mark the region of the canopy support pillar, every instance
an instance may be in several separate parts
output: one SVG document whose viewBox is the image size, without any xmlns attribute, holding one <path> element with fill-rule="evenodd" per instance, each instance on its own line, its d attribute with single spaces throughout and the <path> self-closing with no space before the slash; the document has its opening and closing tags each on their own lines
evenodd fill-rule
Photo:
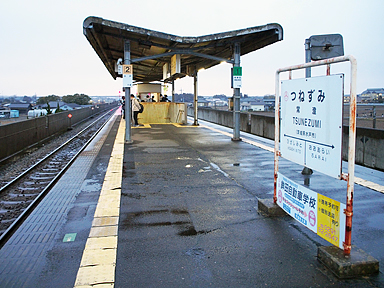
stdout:
<svg viewBox="0 0 384 288">
<path fill-rule="evenodd" d="M 234 88 L 234 99 L 233 120 L 233 136 L 232 140 L 235 141 L 241 141 L 240 134 L 240 88 Z M 234 45 L 234 67 L 240 67 L 240 43 L 236 42 Z"/>
<path fill-rule="evenodd" d="M 198 92 L 197 93 L 198 85 L 197 87 L 198 83 L 197 70 L 195 69 L 193 74 L 194 80 L 194 121 L 193 125 L 196 126 L 198 126 Z"/>
<path fill-rule="evenodd" d="M 130 94 L 130 87 L 124 87 L 125 91 L 125 119 L 126 123 L 125 138 L 125 143 L 132 143 L 131 126 L 132 116 L 132 112 Z M 124 40 L 124 63 L 125 65 L 129 65 L 131 64 L 131 60 L 130 53 L 131 52 L 130 45 L 130 41 L 128 40 Z"/>
</svg>

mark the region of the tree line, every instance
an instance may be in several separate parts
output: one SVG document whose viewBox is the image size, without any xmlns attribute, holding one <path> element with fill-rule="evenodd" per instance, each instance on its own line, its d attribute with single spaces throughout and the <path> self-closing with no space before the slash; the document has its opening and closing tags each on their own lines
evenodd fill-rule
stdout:
<svg viewBox="0 0 384 288">
<path fill-rule="evenodd" d="M 88 95 L 75 93 L 77 94 L 62 96 L 62 97 L 54 95 L 50 95 L 45 97 L 39 97 L 37 101 L 36 100 L 36 104 L 46 104 L 52 101 L 62 101 L 66 103 L 74 103 L 80 105 L 85 105 L 89 104 L 91 99 Z"/>
</svg>

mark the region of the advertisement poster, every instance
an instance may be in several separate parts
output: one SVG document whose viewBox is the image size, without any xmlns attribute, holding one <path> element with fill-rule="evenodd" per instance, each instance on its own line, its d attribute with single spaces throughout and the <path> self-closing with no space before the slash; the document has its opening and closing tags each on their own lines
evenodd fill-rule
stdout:
<svg viewBox="0 0 384 288">
<path fill-rule="evenodd" d="M 280 173 L 278 171 L 277 194 L 277 204 L 288 214 L 303 225 L 324 239 L 343 250 L 343 244 L 345 233 L 345 216 L 343 212 L 345 208 L 345 204 L 339 202 L 317 193 L 309 189 L 294 182 Z"/>
<path fill-rule="evenodd" d="M 347 205 L 344 204 L 319 194 L 318 195 L 318 230 L 317 234 L 326 240 L 334 245 L 339 247 L 343 249 L 342 243 L 345 238 L 345 216 L 343 212 Z"/>
</svg>

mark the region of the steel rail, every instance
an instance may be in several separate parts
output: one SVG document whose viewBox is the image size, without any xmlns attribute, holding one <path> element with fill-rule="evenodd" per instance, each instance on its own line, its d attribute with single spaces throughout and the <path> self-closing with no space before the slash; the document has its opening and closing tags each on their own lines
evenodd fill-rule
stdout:
<svg viewBox="0 0 384 288">
<path fill-rule="evenodd" d="M 80 149 L 64 167 L 47 185 L 31 203 L 13 222 L 1 236 L 0 234 L 0 248 L 2 248 L 9 239 L 43 199 L 49 191 L 60 178 L 72 164 L 80 154 L 91 142 L 100 132 L 113 116 L 113 113 L 103 124 Z M 97 122 L 103 117 L 109 113 L 109 112 L 100 117 L 95 121 L 69 140 L 60 146 L 62 148 L 64 144 L 66 145 L 78 136 Z M 55 149 L 54 151 L 56 152 L 61 149 Z M 53 155 L 53 153 L 50 153 L 49 156 Z M 43 157 L 46 159 L 49 157 Z M 39 161 L 40 164 L 43 161 Z M 27 173 L 23 173 L 24 176 Z M 36 167 L 37 165 L 32 166 Z M 28 169 L 29 171 L 32 169 Z"/>
<path fill-rule="evenodd" d="M 26 150 L 37 146 L 38 145 L 47 141 L 48 141 L 60 133 L 61 132 L 58 132 L 54 134 L 49 136 L 48 137 L 37 142 L 26 147 L 21 150 L 14 153 L 4 158 L 0 159 L 0 163 L 1 165 L 4 161 L 5 162 L 15 156 L 20 155 Z M 89 119 L 93 118 L 103 112 L 108 109 L 104 109 L 96 114 L 92 115 L 89 116 L 72 125 L 74 127 L 78 126 Z M 109 107 L 108 110 L 110 110 Z"/>
<path fill-rule="evenodd" d="M 88 129 L 91 127 L 103 117 L 107 115 L 107 114 L 111 112 L 109 110 L 108 112 L 101 116 L 82 130 L 76 134 L 76 135 L 69 139 L 50 153 L 45 156 L 26 170 L 13 179 L 2 187 L 0 189 L 0 193 L 8 187 L 34 169 L 40 164 L 56 153 L 78 137 Z"/>
</svg>

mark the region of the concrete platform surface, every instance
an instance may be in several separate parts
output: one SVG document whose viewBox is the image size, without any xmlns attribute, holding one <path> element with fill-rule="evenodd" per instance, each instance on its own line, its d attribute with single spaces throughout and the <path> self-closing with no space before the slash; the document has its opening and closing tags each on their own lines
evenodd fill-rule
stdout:
<svg viewBox="0 0 384 288">
<path fill-rule="evenodd" d="M 382 274 L 364 278 L 341 280 L 336 277 L 317 260 L 317 247 L 328 244 L 289 217 L 277 218 L 267 218 L 257 213 L 258 199 L 272 198 L 273 184 L 273 153 L 249 144 L 245 141 L 237 142 L 231 141 L 230 131 L 207 123 L 198 126 L 183 127 L 171 125 L 153 125 L 149 128 L 133 129 L 133 144 L 126 145 L 122 189 L 115 287 L 373 287 L 384 287 Z M 302 167 L 281 160 L 281 168 L 293 178 L 301 177 Z M 331 180 L 315 172 L 312 183 L 322 182 L 321 189 Z M 341 186 L 336 188 L 331 186 L 333 193 L 339 193 L 345 196 L 346 190 Z M 383 201 L 383 195 L 371 192 Z M 332 183 L 336 186 L 341 183 Z"/>
</svg>

